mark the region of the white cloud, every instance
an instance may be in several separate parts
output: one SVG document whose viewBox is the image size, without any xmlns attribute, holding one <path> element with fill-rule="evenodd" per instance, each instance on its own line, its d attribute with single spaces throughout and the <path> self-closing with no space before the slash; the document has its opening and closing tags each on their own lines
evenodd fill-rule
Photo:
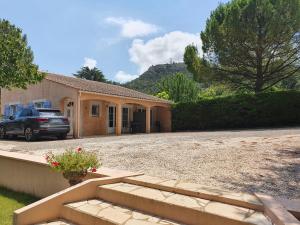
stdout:
<svg viewBox="0 0 300 225">
<path fill-rule="evenodd" d="M 85 67 L 89 67 L 87 68 L 92 69 L 96 67 L 97 61 L 96 60 L 91 58 L 85 57 L 84 59 L 84 63 L 83 66 Z"/>
<path fill-rule="evenodd" d="M 118 71 L 116 75 L 115 76 L 115 80 L 121 83 L 125 83 L 132 80 L 137 78 L 139 76 L 137 75 L 132 75 L 127 73 L 123 71 Z"/>
<path fill-rule="evenodd" d="M 109 17 L 105 19 L 106 22 L 110 24 L 120 26 L 121 28 L 121 35 L 124 37 L 128 38 L 141 37 L 146 36 L 153 33 L 156 33 L 159 29 L 156 25 L 144 22 L 140 20 L 128 19 L 127 19 L 120 17 Z"/>
<path fill-rule="evenodd" d="M 140 39 L 133 40 L 131 48 L 129 49 L 130 61 L 138 65 L 140 74 L 144 72 L 152 65 L 162 64 L 171 62 L 182 62 L 185 49 L 186 45 L 193 44 L 197 46 L 201 55 L 201 48 L 202 44 L 199 35 L 180 31 L 175 31 L 166 34 L 163 36 L 152 39 L 146 42 Z"/>
</svg>

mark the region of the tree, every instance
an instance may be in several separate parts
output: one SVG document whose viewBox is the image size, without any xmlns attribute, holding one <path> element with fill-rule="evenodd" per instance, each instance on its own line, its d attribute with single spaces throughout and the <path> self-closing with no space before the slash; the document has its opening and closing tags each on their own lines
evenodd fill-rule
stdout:
<svg viewBox="0 0 300 225">
<path fill-rule="evenodd" d="M 208 61 L 215 71 L 215 75 L 220 76 L 238 86 L 259 93 L 292 76 L 300 70 L 300 0 L 234 0 L 225 4 L 220 4 L 218 8 L 212 13 L 206 24 L 206 29 L 201 33 L 201 37 L 203 44 L 204 60 Z"/>
<path fill-rule="evenodd" d="M 187 66 L 188 71 L 192 73 L 194 78 L 194 80 L 201 80 L 203 74 L 201 72 L 201 68 L 202 62 L 199 56 L 197 47 L 193 45 L 188 45 L 185 49 L 184 58 L 184 62 Z"/>
<path fill-rule="evenodd" d="M 196 46 L 194 45 L 189 45 L 185 48 L 184 59 L 184 63 L 186 64 L 187 68 L 188 71 L 193 74 L 193 77 L 196 81 L 204 83 L 211 82 L 213 78 L 211 75 L 212 71 L 211 70 L 205 61 L 201 58 L 200 58 L 198 50 Z"/>
<path fill-rule="evenodd" d="M 33 53 L 31 49 L 28 45 L 26 35 L 22 35 L 22 30 L 11 24 L 9 21 L 0 19 L 0 88 L 6 88 L 8 89 L 16 87 L 25 89 L 28 84 L 34 84 L 41 81 L 44 77 L 44 74 L 38 71 L 38 66 L 33 63 L 34 58 Z"/>
<path fill-rule="evenodd" d="M 155 96 L 162 99 L 166 100 L 170 100 L 169 94 L 165 91 L 164 91 L 157 93 Z"/>
<path fill-rule="evenodd" d="M 282 88 L 284 90 L 300 90 L 300 72 L 298 73 L 294 76 L 291 77 L 284 80 L 279 84 L 279 88 Z"/>
<path fill-rule="evenodd" d="M 193 80 L 189 78 L 185 74 L 181 73 L 176 73 L 175 75 L 169 76 L 166 78 L 162 79 L 158 86 L 159 92 L 167 94 L 170 100 L 172 100 L 175 102 L 189 102 L 196 101 L 198 97 L 199 91 L 198 83 Z"/>
<path fill-rule="evenodd" d="M 107 81 L 102 72 L 102 71 L 95 67 L 91 69 L 88 67 L 82 67 L 74 76 L 78 78 L 89 80 L 101 82 L 107 82 Z"/>
</svg>

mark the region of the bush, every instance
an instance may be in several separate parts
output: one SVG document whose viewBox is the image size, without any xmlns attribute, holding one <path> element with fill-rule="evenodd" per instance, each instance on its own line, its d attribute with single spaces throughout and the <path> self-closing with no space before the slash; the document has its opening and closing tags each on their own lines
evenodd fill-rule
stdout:
<svg viewBox="0 0 300 225">
<path fill-rule="evenodd" d="M 235 93 L 228 85 L 222 84 L 214 84 L 205 89 L 201 90 L 198 97 L 199 97 L 199 100 L 204 99 L 212 99 L 218 97 L 224 97 L 232 95 L 236 94 Z"/>
<path fill-rule="evenodd" d="M 286 91 L 284 92 L 271 92 L 254 95 L 250 94 L 244 95 L 236 95 L 211 99 L 203 99 L 195 103 L 179 103 L 173 106 L 172 115 L 173 131 L 213 129 L 236 128 L 271 127 L 290 126 L 300 125 L 300 92 L 294 91 Z"/>
</svg>

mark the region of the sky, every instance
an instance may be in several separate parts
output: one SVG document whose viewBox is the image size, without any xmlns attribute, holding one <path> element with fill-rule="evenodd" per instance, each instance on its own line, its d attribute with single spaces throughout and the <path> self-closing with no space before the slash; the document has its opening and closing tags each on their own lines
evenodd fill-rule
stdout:
<svg viewBox="0 0 300 225">
<path fill-rule="evenodd" d="M 226 0 L 113 0 L 50 0 L 46 1 L 36 0 L 0 0 L 0 18 L 8 20 L 23 30 L 34 53 L 34 62 L 39 66 L 40 70 L 67 75 L 71 75 L 77 72 L 82 66 L 95 67 L 99 68 L 108 79 L 123 83 L 136 78 L 152 65 L 174 62 L 183 62 L 184 48 L 189 44 L 197 45 L 201 54 L 201 45 L 200 32 L 205 29 L 205 23 L 211 12 L 217 7 L 220 2 L 226 2 Z"/>
</svg>

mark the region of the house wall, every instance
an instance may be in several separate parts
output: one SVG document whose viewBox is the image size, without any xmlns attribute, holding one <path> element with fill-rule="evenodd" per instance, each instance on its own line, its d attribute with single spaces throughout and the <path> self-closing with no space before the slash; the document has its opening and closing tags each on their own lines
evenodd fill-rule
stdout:
<svg viewBox="0 0 300 225">
<path fill-rule="evenodd" d="M 168 108 L 159 107 L 158 114 L 159 119 L 161 126 L 161 131 L 164 132 L 170 132 L 172 131 L 171 110 L 172 109 Z"/>
<path fill-rule="evenodd" d="M 104 101 L 94 100 L 87 100 L 85 101 L 81 101 L 81 135 L 83 136 L 102 135 L 106 135 L 107 133 L 107 109 L 108 103 Z M 100 105 L 100 113 L 99 117 L 92 117 L 91 114 L 91 106 L 93 102 L 98 102 Z"/>
<path fill-rule="evenodd" d="M 84 136 L 102 135 L 106 135 L 108 134 L 107 130 L 108 122 L 108 106 L 112 104 L 113 106 L 114 104 L 115 103 L 105 101 L 95 100 L 84 100 L 86 101 L 81 101 L 81 135 Z M 143 106 L 137 105 L 127 104 L 122 105 L 122 107 L 130 108 L 129 109 L 129 127 L 131 122 L 133 121 L 133 112 L 137 111 L 139 107 L 140 108 L 144 108 Z M 92 117 L 91 114 L 91 106 L 93 102 L 99 102 L 100 104 L 100 116 L 98 117 Z M 154 122 L 157 121 L 158 117 L 157 116 L 158 108 L 154 107 L 152 108 L 153 112 L 153 118 Z M 128 133 L 131 131 L 128 129 L 123 129 L 122 127 L 122 133 Z M 150 131 L 154 132 L 157 130 L 153 129 Z"/>
<path fill-rule="evenodd" d="M 13 103 L 27 104 L 35 100 L 39 100 L 44 99 L 50 100 L 53 108 L 59 109 L 64 113 L 64 99 L 70 98 L 74 103 L 74 119 L 73 123 L 74 135 L 77 136 L 77 125 L 76 121 L 77 115 L 77 106 L 78 90 L 55 82 L 44 79 L 44 80 L 37 84 L 29 85 L 26 90 L 15 88 L 10 90 L 6 89 L 2 89 L 1 96 L 1 113 L 4 114 L 4 106 L 8 104 Z"/>
<path fill-rule="evenodd" d="M 70 87 L 44 79 L 42 82 L 34 85 L 29 85 L 27 89 L 21 89 L 15 88 L 10 90 L 6 89 L 2 89 L 1 95 L 2 115 L 4 112 L 4 105 L 11 103 L 16 103 L 27 104 L 33 100 L 44 99 L 49 99 L 52 103 L 52 107 L 57 108 L 63 110 L 61 103 L 61 99 L 62 100 L 67 97 L 71 98 L 75 100 L 77 97 L 77 90 Z"/>
</svg>

